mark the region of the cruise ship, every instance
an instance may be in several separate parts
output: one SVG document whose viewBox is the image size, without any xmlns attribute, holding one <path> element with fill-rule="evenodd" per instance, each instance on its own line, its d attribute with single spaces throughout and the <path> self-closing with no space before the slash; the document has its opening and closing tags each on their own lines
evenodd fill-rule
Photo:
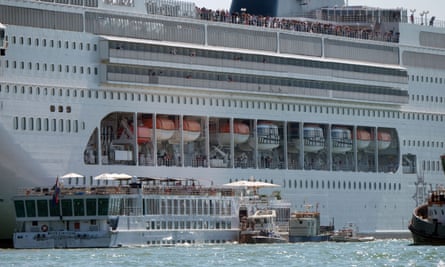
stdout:
<svg viewBox="0 0 445 267">
<path fill-rule="evenodd" d="M 316 204 L 321 216 L 321 225 L 334 224 L 337 229 L 349 222 L 356 224 L 363 233 L 399 233 L 407 230 L 413 207 L 424 201 L 428 186 L 444 183 L 439 156 L 444 153 L 445 109 L 445 25 L 434 17 L 420 16 L 403 8 L 385 9 L 362 6 L 349 6 L 340 0 L 309 1 L 305 0 L 255 1 L 233 0 L 228 10 L 210 10 L 190 2 L 171 0 L 0 0 L 0 215 L 0 239 L 11 239 L 15 229 L 13 196 L 19 188 L 52 186 L 58 176 L 71 172 L 81 173 L 84 177 L 65 180 L 66 184 L 83 186 L 98 185 L 93 177 L 106 172 L 124 173 L 137 177 L 153 177 L 197 179 L 203 184 L 218 185 L 253 178 L 258 181 L 278 184 L 281 197 L 292 202 L 292 210 L 301 210 L 307 203 Z"/>
</svg>

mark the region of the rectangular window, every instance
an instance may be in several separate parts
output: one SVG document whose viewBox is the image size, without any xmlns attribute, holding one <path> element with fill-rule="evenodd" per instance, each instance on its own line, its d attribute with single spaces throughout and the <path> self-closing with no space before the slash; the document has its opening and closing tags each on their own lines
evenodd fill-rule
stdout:
<svg viewBox="0 0 445 267">
<path fill-rule="evenodd" d="M 72 206 L 72 202 L 71 199 L 62 199 L 61 203 L 62 211 L 62 216 L 73 216 Z"/>
<path fill-rule="evenodd" d="M 24 201 L 22 200 L 15 200 L 14 203 L 16 215 L 17 217 L 22 218 L 26 216 L 25 212 L 25 208 Z"/>
<path fill-rule="evenodd" d="M 109 199 L 101 198 L 99 199 L 98 200 L 98 215 L 100 216 L 104 216 L 108 215 L 108 207 Z"/>
<path fill-rule="evenodd" d="M 60 200 L 57 204 L 52 201 L 51 200 L 50 207 L 50 216 L 53 217 L 59 217 L 60 215 Z"/>
<path fill-rule="evenodd" d="M 37 214 L 36 213 L 35 201 L 33 200 L 26 200 L 25 202 L 27 217 L 36 217 Z"/>
<path fill-rule="evenodd" d="M 97 212 L 97 210 L 96 199 L 88 199 L 86 200 L 87 216 L 96 216 Z"/>
<path fill-rule="evenodd" d="M 45 199 L 43 200 L 37 200 L 37 206 L 38 216 L 41 217 L 48 217 L 49 215 L 48 205 L 48 201 Z"/>
<path fill-rule="evenodd" d="M 74 216 L 85 216 L 84 199 L 75 199 L 73 200 L 74 208 Z"/>
</svg>

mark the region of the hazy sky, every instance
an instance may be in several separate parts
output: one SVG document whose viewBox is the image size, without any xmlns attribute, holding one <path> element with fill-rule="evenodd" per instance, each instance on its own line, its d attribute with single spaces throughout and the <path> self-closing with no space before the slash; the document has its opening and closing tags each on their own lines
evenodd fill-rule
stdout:
<svg viewBox="0 0 445 267">
<path fill-rule="evenodd" d="M 429 11 L 428 17 L 434 16 L 440 20 L 445 21 L 445 0 L 349 0 L 349 5 L 362 5 L 371 7 L 390 8 L 394 8 L 401 7 L 408 10 L 412 9 L 416 9 L 416 17 L 418 17 L 420 12 L 425 11 Z M 230 7 L 231 0 L 187 0 L 194 2 L 199 7 L 205 7 L 211 9 L 229 9 Z M 268 0 L 261 0 L 266 1 Z"/>
</svg>

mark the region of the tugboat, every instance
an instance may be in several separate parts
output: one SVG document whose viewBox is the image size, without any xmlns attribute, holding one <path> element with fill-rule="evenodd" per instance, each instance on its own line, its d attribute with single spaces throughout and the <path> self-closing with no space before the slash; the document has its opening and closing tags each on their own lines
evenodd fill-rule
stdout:
<svg viewBox="0 0 445 267">
<path fill-rule="evenodd" d="M 409 227 L 408 227 L 412 234 L 413 240 L 415 245 L 445 245 L 445 188 L 442 186 L 437 186 L 435 190 L 433 190 L 429 193 L 427 202 L 415 208 L 412 217 Z M 445 155 L 441 155 L 441 161 L 444 168 L 445 166 Z"/>
</svg>

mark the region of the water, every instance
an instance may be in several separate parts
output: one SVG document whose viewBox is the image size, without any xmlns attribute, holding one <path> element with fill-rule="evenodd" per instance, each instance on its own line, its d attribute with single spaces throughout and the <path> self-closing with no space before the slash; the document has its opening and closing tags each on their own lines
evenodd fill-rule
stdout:
<svg viewBox="0 0 445 267">
<path fill-rule="evenodd" d="M 179 266 L 183 267 L 212 266 L 274 266 L 278 267 L 285 266 L 417 266 L 445 266 L 445 247 L 427 246 L 412 246 L 412 239 L 404 240 L 379 240 L 367 243 L 338 243 L 330 242 L 262 245 L 244 245 L 231 244 L 192 246 L 119 248 L 115 249 L 70 249 L 28 250 L 0 249 L 0 263 L 1 267 L 8 266 L 105 266 L 109 267 L 116 266 L 130 267 L 135 266 Z"/>
</svg>

